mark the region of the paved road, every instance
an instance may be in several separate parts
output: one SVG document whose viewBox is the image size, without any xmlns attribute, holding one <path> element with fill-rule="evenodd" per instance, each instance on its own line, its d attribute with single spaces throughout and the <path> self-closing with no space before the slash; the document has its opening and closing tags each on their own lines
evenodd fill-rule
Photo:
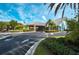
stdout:
<svg viewBox="0 0 79 59">
<path fill-rule="evenodd" d="M 0 39 L 0 54 L 3 55 L 1 54 L 6 55 L 24 55 L 30 48 L 34 43 L 39 41 L 41 39 L 47 37 L 47 35 L 50 36 L 62 36 L 66 34 L 66 32 L 59 32 L 51 34 L 47 33 L 39 32 L 33 32 L 29 33 L 23 33 L 19 34 L 17 33 L 10 35 L 9 33 L 9 36 L 3 39 Z"/>
<path fill-rule="evenodd" d="M 48 36 L 64 36 L 68 33 L 65 31 L 60 32 L 50 33 L 49 32 Z"/>
<path fill-rule="evenodd" d="M 45 35 L 47 34 L 40 32 L 35 32 L 31 33 L 25 33 L 19 34 L 15 35 L 17 34 L 11 35 L 8 37 L 0 40 L 0 54 L 3 55 L 1 54 L 6 55 L 24 55 L 27 51 L 34 43 L 39 41 L 41 39 L 47 36 Z"/>
</svg>

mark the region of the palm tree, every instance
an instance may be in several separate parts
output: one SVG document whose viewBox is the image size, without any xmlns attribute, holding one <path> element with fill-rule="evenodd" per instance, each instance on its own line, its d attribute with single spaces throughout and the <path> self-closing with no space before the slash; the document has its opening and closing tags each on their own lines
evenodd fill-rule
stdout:
<svg viewBox="0 0 79 59">
<path fill-rule="evenodd" d="M 48 30 L 52 30 L 56 29 L 56 24 L 50 19 L 49 19 L 46 25 L 47 25 L 48 29 Z"/>
<path fill-rule="evenodd" d="M 49 7 L 51 11 L 52 9 L 56 4 L 55 12 L 54 15 L 56 16 L 57 13 L 59 9 L 63 9 L 62 14 L 62 18 L 64 15 L 64 13 L 67 6 L 68 6 L 72 9 L 73 9 L 76 14 L 78 14 L 78 17 L 79 15 L 79 3 L 58 3 L 57 6 L 56 3 L 52 3 L 48 5 L 50 6 Z M 78 18 L 78 23 L 79 21 L 79 17 Z"/>
<path fill-rule="evenodd" d="M 50 29 L 51 31 L 51 20 L 49 19 L 46 25 L 47 25 L 49 31 Z"/>
</svg>

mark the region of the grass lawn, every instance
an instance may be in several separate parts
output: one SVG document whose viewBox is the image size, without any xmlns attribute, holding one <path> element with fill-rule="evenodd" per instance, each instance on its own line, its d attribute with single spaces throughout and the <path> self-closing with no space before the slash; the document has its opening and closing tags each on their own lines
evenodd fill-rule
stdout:
<svg viewBox="0 0 79 59">
<path fill-rule="evenodd" d="M 51 36 L 48 38 L 64 38 L 66 36 Z"/>
<path fill-rule="evenodd" d="M 60 37 L 56 37 L 52 38 L 54 37 L 49 37 L 47 38 L 40 43 L 38 47 L 37 47 L 35 52 L 34 55 L 74 55 L 79 54 L 79 48 L 77 48 L 71 44 L 68 45 L 68 42 L 66 42 L 64 37 L 58 38 Z"/>
</svg>

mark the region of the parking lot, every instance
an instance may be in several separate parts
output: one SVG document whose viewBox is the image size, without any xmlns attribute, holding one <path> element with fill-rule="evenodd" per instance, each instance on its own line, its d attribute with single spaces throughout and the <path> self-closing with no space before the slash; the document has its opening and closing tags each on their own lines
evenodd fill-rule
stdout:
<svg viewBox="0 0 79 59">
<path fill-rule="evenodd" d="M 22 33 L 15 35 L 17 34 L 10 35 L 9 33 L 9 36 L 5 38 L 2 38 L 0 41 L 0 54 L 7 55 L 24 55 L 33 44 L 37 42 L 41 39 L 45 37 L 46 37 L 45 33 L 37 32 L 34 32 L 30 33 Z"/>
</svg>

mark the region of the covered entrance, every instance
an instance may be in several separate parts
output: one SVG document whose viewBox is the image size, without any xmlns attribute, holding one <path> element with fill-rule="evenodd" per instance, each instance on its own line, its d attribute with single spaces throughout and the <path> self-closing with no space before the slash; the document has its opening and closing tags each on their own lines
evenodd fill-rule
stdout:
<svg viewBox="0 0 79 59">
<path fill-rule="evenodd" d="M 32 23 L 34 24 L 29 24 L 29 30 L 34 31 L 44 31 L 45 27 L 45 23 Z"/>
</svg>

